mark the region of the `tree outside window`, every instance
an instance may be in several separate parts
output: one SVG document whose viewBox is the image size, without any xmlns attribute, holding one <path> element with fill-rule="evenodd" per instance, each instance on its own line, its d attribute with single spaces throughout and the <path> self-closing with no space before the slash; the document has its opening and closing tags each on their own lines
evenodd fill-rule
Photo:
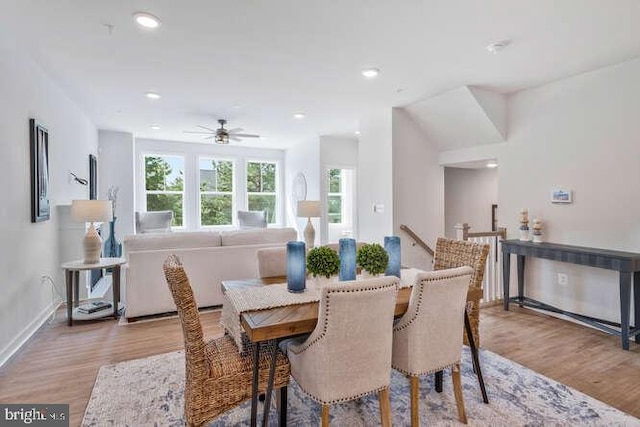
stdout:
<svg viewBox="0 0 640 427">
<path fill-rule="evenodd" d="M 199 165 L 200 189 L 200 218 L 201 226 L 231 225 L 233 220 L 233 161 L 219 160 L 208 158 L 199 158 Z"/>
<path fill-rule="evenodd" d="M 162 156 L 148 155 L 144 157 L 145 165 L 145 198 L 147 211 L 158 211 L 169 210 L 173 211 L 174 215 L 172 226 L 183 226 L 184 177 L 184 158 L 177 156 Z"/>
<path fill-rule="evenodd" d="M 253 211 L 266 211 L 267 219 L 268 223 L 276 223 L 276 193 L 277 165 L 273 162 L 247 162 L 247 188 L 248 210 Z"/>
<path fill-rule="evenodd" d="M 328 193 L 327 198 L 328 204 L 327 211 L 329 223 L 342 223 L 343 221 L 342 215 L 343 209 L 343 188 L 342 169 L 329 169 L 328 178 Z"/>
</svg>

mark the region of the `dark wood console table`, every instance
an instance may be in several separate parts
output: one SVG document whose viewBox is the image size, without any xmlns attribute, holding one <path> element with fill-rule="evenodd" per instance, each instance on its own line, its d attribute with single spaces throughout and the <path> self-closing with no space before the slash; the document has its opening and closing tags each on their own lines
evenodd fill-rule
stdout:
<svg viewBox="0 0 640 427">
<path fill-rule="evenodd" d="M 586 323 L 603 331 L 621 337 L 623 349 L 629 350 L 629 339 L 635 336 L 635 342 L 640 344 L 640 254 L 634 253 L 550 243 L 537 243 L 515 240 L 502 240 L 503 262 L 504 310 L 508 310 L 510 302 L 533 308 L 562 314 Z M 527 256 L 612 270 L 619 271 L 620 305 L 620 314 L 621 324 L 580 314 L 569 312 L 546 304 L 524 296 L 524 278 L 525 260 Z M 518 297 L 509 297 L 510 269 L 510 254 L 517 254 Z M 630 326 L 630 312 L 632 277 L 633 276 L 634 314 L 634 326 Z"/>
</svg>

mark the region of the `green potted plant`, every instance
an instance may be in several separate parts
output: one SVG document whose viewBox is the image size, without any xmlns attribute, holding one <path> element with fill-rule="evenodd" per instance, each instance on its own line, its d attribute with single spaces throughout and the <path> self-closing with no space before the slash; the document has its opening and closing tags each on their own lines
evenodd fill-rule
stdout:
<svg viewBox="0 0 640 427">
<path fill-rule="evenodd" d="M 379 244 L 373 243 L 371 244 L 365 244 L 358 249 L 356 259 L 357 263 L 364 271 L 373 276 L 376 276 L 385 272 L 388 264 L 388 255 L 384 248 Z"/>
<path fill-rule="evenodd" d="M 332 276 L 338 274 L 340 267 L 340 260 L 338 255 L 335 251 L 328 247 L 322 246 L 310 250 L 307 255 L 307 268 L 314 278 L 319 278 L 323 277 L 328 279 Z"/>
</svg>

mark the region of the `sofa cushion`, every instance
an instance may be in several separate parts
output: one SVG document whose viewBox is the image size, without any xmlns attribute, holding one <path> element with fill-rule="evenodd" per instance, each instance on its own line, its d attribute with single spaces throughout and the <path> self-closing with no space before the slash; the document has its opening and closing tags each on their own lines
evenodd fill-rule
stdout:
<svg viewBox="0 0 640 427">
<path fill-rule="evenodd" d="M 221 238 L 222 246 L 232 246 L 243 245 L 262 244 L 285 243 L 289 241 L 297 239 L 297 233 L 295 229 L 291 228 L 267 228 L 265 229 L 253 229 L 229 231 L 221 232 Z"/>
<path fill-rule="evenodd" d="M 129 235 L 124 238 L 124 243 L 126 251 L 174 249 L 209 247 L 216 247 L 221 245 L 220 233 L 216 231 L 201 231 L 199 232 L 177 232 L 150 234 Z"/>
</svg>

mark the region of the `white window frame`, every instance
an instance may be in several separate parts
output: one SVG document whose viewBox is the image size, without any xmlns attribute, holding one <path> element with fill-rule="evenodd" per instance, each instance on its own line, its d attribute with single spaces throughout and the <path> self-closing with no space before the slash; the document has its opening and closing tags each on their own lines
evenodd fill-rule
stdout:
<svg viewBox="0 0 640 427">
<path fill-rule="evenodd" d="M 181 230 L 186 229 L 187 221 L 186 214 L 187 180 L 187 159 L 185 154 L 171 153 L 162 153 L 147 152 L 142 153 L 141 162 L 142 186 L 143 200 L 144 211 L 148 211 L 147 200 L 147 195 L 160 194 L 175 194 L 182 195 L 182 225 L 178 226 L 172 226 L 171 228 L 175 230 Z M 169 190 L 147 190 L 146 185 L 146 157 L 160 157 L 164 158 L 171 157 L 182 159 L 183 167 L 183 191 Z"/>
<path fill-rule="evenodd" d="M 246 210 L 249 210 L 249 196 L 254 195 L 271 195 L 275 196 L 275 203 L 274 222 L 266 224 L 269 227 L 278 226 L 281 222 L 280 193 L 280 184 L 281 166 L 279 161 L 274 159 L 259 159 L 251 158 L 245 160 L 244 171 L 244 177 L 245 205 Z M 248 167 L 249 163 L 270 163 L 275 165 L 275 192 L 250 192 L 248 189 Z"/>
<path fill-rule="evenodd" d="M 237 196 L 238 192 L 237 187 L 237 163 L 236 159 L 212 155 L 202 154 L 197 154 L 196 162 L 197 176 L 197 181 L 196 185 L 197 193 L 197 214 L 198 220 L 197 222 L 199 229 L 210 229 L 231 228 L 236 226 L 237 219 L 235 214 L 237 211 Z M 217 163 L 223 161 L 232 163 L 232 192 L 218 191 L 201 191 L 200 166 L 200 160 L 215 160 Z M 231 224 L 215 225 L 202 225 L 202 195 L 231 195 L 232 199 L 232 207 Z"/>
</svg>

